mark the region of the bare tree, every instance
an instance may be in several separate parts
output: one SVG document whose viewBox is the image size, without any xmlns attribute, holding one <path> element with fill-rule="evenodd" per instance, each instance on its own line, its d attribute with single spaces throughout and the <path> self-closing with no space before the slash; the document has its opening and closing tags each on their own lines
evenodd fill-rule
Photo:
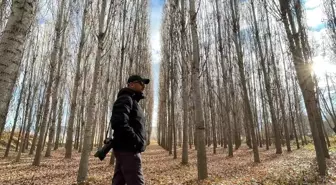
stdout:
<svg viewBox="0 0 336 185">
<path fill-rule="evenodd" d="M 65 146 L 66 150 L 65 154 L 65 158 L 71 158 L 72 154 L 73 134 L 73 128 L 77 103 L 78 89 L 80 77 L 80 67 L 82 59 L 82 55 L 84 47 L 84 45 L 86 37 L 86 32 L 85 27 L 87 19 L 88 9 L 89 5 L 88 0 L 86 0 L 84 3 L 83 13 L 82 18 L 82 26 L 79 46 L 77 56 L 76 65 L 76 69 L 74 82 L 72 92 L 70 108 L 70 115 L 67 129 L 66 140 L 66 144 Z"/>
<path fill-rule="evenodd" d="M 305 57 L 310 57 L 308 56 L 304 56 L 304 48 L 308 43 L 299 36 L 303 36 L 304 29 L 301 20 L 302 22 L 302 10 L 297 10 L 297 23 L 299 28 L 298 32 L 295 23 L 294 18 L 291 13 L 290 8 L 289 2 L 279 0 L 282 20 L 286 33 L 289 42 L 290 50 L 292 54 L 295 68 L 298 78 L 298 80 L 308 114 L 310 126 L 312 132 L 317 159 L 319 170 L 320 175 L 326 175 L 326 163 L 325 159 L 329 154 L 323 149 L 327 146 L 321 141 L 323 140 L 325 142 L 323 135 L 321 137 L 321 133 L 318 128 L 321 127 L 322 122 L 318 105 L 316 98 L 316 94 L 314 82 L 313 78 L 310 73 L 310 66 L 308 62 Z M 296 3 L 296 9 L 300 8 L 301 4 L 298 0 Z M 300 45 L 303 43 L 305 45 Z"/>
<path fill-rule="evenodd" d="M 13 139 L 16 126 L 16 125 L 18 122 L 19 110 L 22 103 L 23 105 L 23 101 L 22 101 L 25 89 L 27 73 L 28 73 L 28 65 L 27 63 L 24 69 L 23 76 L 23 82 L 21 87 L 20 94 L 18 100 L 17 106 L 16 108 L 14 120 L 11 132 L 9 139 L 7 143 L 6 150 L 4 156 L 5 158 L 8 157 L 11 146 L 11 143 Z M 18 85 L 17 87 L 19 87 Z M 19 141 L 19 138 L 18 139 Z"/>
<path fill-rule="evenodd" d="M 243 97 L 245 105 L 246 115 L 250 124 L 248 125 L 250 129 L 252 140 L 252 144 L 254 156 L 254 162 L 260 162 L 259 154 L 258 150 L 258 146 L 255 134 L 253 121 L 253 117 L 250 102 L 248 95 L 244 66 L 243 55 L 241 48 L 241 40 L 239 32 L 240 28 L 239 21 L 238 9 L 238 5 L 236 0 L 231 0 L 230 3 L 231 10 L 232 14 L 232 22 L 233 26 L 232 29 L 234 36 L 234 40 L 238 61 L 238 65 L 241 83 L 241 84 L 243 91 Z"/>
<path fill-rule="evenodd" d="M 63 16 L 65 8 L 65 0 L 62 0 L 59 6 L 55 27 L 56 37 L 52 54 L 51 58 L 51 62 L 54 63 L 56 68 L 54 72 L 55 72 L 55 79 L 51 79 L 54 83 L 54 85 L 51 97 L 52 98 L 51 107 L 52 107 L 51 114 L 52 114 L 51 121 L 51 125 L 49 129 L 49 134 L 47 148 L 46 152 L 45 157 L 47 157 L 51 156 L 51 151 L 52 145 L 55 135 L 56 120 L 57 114 L 56 109 L 57 111 L 58 94 L 60 83 L 60 75 L 62 63 L 60 63 L 64 60 L 60 60 L 59 56 L 57 60 L 57 55 L 60 51 L 61 39 L 62 33 L 64 36 L 64 28 L 62 28 L 62 24 L 63 22 L 64 16 Z"/>
<path fill-rule="evenodd" d="M 189 0 L 189 4 L 190 8 L 189 12 L 190 18 L 190 24 L 192 39 L 193 47 L 193 51 L 192 74 L 192 84 L 194 88 L 194 100 L 196 108 L 196 132 L 198 140 L 197 141 L 197 155 L 198 177 L 200 179 L 204 179 L 208 177 L 207 168 L 207 161 L 205 147 L 205 129 L 204 120 L 202 116 L 202 109 L 200 89 L 199 80 L 200 69 L 199 54 L 199 47 L 197 29 L 197 15 L 195 7 L 195 0 Z"/>
<path fill-rule="evenodd" d="M 98 43 L 96 52 L 96 56 L 93 73 L 93 77 L 91 89 L 89 102 L 87 110 L 87 122 L 85 126 L 84 138 L 83 143 L 83 152 L 82 150 L 77 178 L 77 182 L 81 183 L 86 180 L 88 171 L 88 162 L 91 149 L 92 129 L 92 125 L 94 124 L 93 115 L 94 111 L 96 108 L 95 104 L 97 93 L 97 83 L 99 72 L 99 68 L 104 50 L 104 43 L 106 32 L 106 28 L 108 25 L 110 17 L 107 17 L 107 22 L 105 19 L 106 15 L 110 15 L 107 10 L 107 0 L 103 0 L 100 6 L 98 3 L 100 11 L 99 18 Z M 112 7 L 112 1 L 110 5 Z"/>
</svg>

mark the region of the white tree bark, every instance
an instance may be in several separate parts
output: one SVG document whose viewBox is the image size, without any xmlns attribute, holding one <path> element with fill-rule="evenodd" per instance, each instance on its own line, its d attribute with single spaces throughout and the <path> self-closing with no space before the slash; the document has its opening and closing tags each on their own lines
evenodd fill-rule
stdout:
<svg viewBox="0 0 336 185">
<path fill-rule="evenodd" d="M 82 55 L 84 47 L 85 37 L 86 39 L 85 33 L 85 29 L 84 27 L 86 22 L 88 10 L 87 11 L 88 0 L 85 1 L 85 6 L 82 19 L 82 23 L 81 38 L 77 55 L 76 68 L 75 76 L 71 99 L 70 110 L 70 114 L 67 131 L 66 138 L 66 142 L 65 146 L 66 150 L 65 154 L 65 158 L 71 158 L 72 154 L 73 138 L 73 133 L 74 121 L 76 112 L 76 108 L 77 104 L 76 104 L 78 93 L 79 84 L 80 76 L 80 64 L 82 59 Z"/>
<path fill-rule="evenodd" d="M 99 17 L 99 23 L 98 44 L 96 54 L 96 58 L 94 66 L 92 86 L 91 89 L 90 97 L 87 112 L 87 122 L 85 126 L 84 138 L 83 145 L 79 167 L 77 178 L 77 182 L 79 183 L 83 182 L 87 179 L 89 158 L 91 150 L 91 142 L 92 136 L 91 131 L 92 133 L 92 127 L 94 120 L 94 114 L 96 107 L 95 100 L 96 102 L 96 94 L 97 88 L 98 82 L 97 84 L 98 79 L 100 63 L 102 58 L 102 56 L 104 49 L 104 40 L 106 31 L 105 28 L 105 22 L 106 10 L 107 0 L 103 0 L 101 5 L 101 9 Z"/>
<path fill-rule="evenodd" d="M 37 0 L 17 0 L 12 2 L 12 11 L 2 35 L 0 42 L 0 59 L 1 57 L 0 66 L 0 138 L 1 136 L 5 125 L 8 108 L 12 93 L 15 82 L 22 57 L 23 51 L 23 47 L 26 40 L 27 33 L 34 18 Z"/>
<path fill-rule="evenodd" d="M 57 99 L 59 84 L 60 80 L 59 80 L 61 65 L 60 61 L 57 61 L 57 55 L 59 51 L 60 46 L 61 34 L 65 34 L 63 33 L 65 32 L 62 33 L 62 23 L 63 15 L 65 7 L 65 0 L 62 0 L 58 11 L 58 14 L 55 27 L 56 34 L 56 38 L 54 44 L 54 46 L 51 58 L 53 64 L 57 66 L 57 70 L 55 70 L 55 79 L 51 79 L 56 82 L 54 82 L 54 87 L 52 93 L 52 105 L 51 103 L 52 110 L 51 125 L 49 129 L 49 134 L 47 148 L 46 152 L 45 157 L 50 157 L 51 155 L 51 151 L 52 145 L 55 135 L 55 129 L 56 119 L 57 113 L 56 115 L 57 105 Z"/>
</svg>

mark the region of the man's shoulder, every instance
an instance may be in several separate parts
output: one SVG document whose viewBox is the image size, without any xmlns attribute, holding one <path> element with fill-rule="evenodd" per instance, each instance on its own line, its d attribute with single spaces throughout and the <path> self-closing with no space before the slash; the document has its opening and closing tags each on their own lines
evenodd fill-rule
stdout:
<svg viewBox="0 0 336 185">
<path fill-rule="evenodd" d="M 126 99 L 134 101 L 133 100 L 132 95 L 128 94 L 121 94 L 123 95 L 119 95 L 117 99 Z"/>
<path fill-rule="evenodd" d="M 115 104 L 122 103 L 129 104 L 133 104 L 133 99 L 131 95 L 127 94 L 123 94 L 119 96 L 118 96 L 115 102 Z"/>
</svg>

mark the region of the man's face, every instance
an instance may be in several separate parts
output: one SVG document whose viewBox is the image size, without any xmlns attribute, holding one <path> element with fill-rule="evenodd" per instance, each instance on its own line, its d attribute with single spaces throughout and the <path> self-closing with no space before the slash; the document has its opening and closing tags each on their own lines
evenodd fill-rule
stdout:
<svg viewBox="0 0 336 185">
<path fill-rule="evenodd" d="M 145 88 L 145 84 L 141 81 L 133 81 L 135 82 L 131 82 L 129 85 L 129 87 L 138 92 L 143 92 Z"/>
</svg>

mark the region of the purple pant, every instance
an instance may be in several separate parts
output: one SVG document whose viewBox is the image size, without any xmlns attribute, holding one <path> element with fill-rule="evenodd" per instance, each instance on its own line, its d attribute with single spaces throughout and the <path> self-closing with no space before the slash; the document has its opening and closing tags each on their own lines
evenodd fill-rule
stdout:
<svg viewBox="0 0 336 185">
<path fill-rule="evenodd" d="M 112 185 L 126 185 L 124 184 L 131 185 L 144 185 L 144 179 L 141 166 L 141 157 L 140 153 L 122 152 L 118 152 L 114 151 L 115 159 L 116 157 L 116 162 L 113 179 L 112 181 Z"/>
</svg>

